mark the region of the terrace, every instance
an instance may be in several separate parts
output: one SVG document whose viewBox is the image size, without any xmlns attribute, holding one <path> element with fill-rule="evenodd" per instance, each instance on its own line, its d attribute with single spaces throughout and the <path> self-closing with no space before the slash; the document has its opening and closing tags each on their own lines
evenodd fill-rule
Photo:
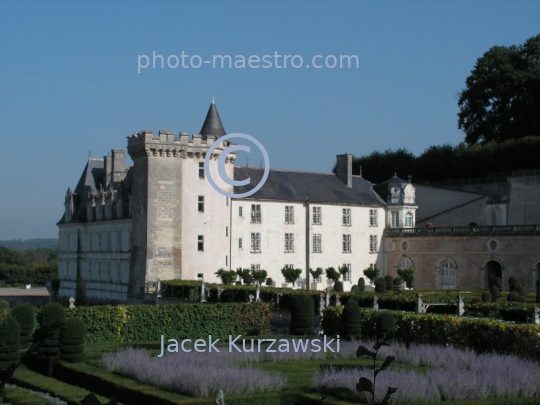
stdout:
<svg viewBox="0 0 540 405">
<path fill-rule="evenodd" d="M 387 229 L 383 232 L 385 237 L 413 237 L 458 236 L 493 236 L 497 235 L 501 236 L 532 235 L 540 235 L 540 225 L 509 225 L 505 226 L 477 226 L 455 227 L 414 228 L 403 228 Z"/>
</svg>

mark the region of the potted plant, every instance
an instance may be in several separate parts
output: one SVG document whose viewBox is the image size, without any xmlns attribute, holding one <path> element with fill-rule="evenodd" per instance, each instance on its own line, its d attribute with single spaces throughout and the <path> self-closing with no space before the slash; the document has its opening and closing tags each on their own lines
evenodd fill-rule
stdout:
<svg viewBox="0 0 540 405">
<path fill-rule="evenodd" d="M 296 288 L 295 283 L 301 275 L 302 271 L 301 269 L 295 269 L 291 267 L 284 267 L 281 271 L 285 279 L 286 283 L 283 284 L 283 288 L 291 288 L 288 283 L 292 283 L 292 288 Z"/>
<path fill-rule="evenodd" d="M 309 270 L 311 275 L 312 275 L 312 282 L 310 286 L 310 290 L 322 291 L 323 287 L 321 277 L 323 273 L 323 268 L 319 267 L 315 270 L 311 269 Z"/>
<path fill-rule="evenodd" d="M 331 280 L 333 282 L 332 285 L 336 283 L 335 282 L 339 281 L 341 274 L 332 267 L 330 267 L 326 269 L 326 273 L 328 285 Z"/>
<path fill-rule="evenodd" d="M 378 278 L 379 278 L 380 271 L 376 267 L 370 268 L 372 267 L 367 267 L 369 268 L 364 269 L 363 273 L 370 281 L 370 285 L 373 286 L 374 286 L 374 281 Z"/>
</svg>

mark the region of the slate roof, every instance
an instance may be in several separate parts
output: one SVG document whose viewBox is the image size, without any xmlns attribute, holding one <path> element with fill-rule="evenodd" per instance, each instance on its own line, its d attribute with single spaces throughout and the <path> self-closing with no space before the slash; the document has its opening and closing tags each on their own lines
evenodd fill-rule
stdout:
<svg viewBox="0 0 540 405">
<path fill-rule="evenodd" d="M 218 137 L 226 135 L 226 133 L 223 127 L 219 114 L 215 105 L 214 100 L 212 100 L 211 106 L 210 106 L 206 117 L 202 127 L 200 133 L 203 137 L 210 135 L 218 136 Z"/>
<path fill-rule="evenodd" d="M 353 176 L 352 188 L 348 187 L 333 174 L 291 171 L 271 169 L 267 180 L 263 187 L 255 193 L 247 198 L 252 199 L 282 200 L 297 201 L 306 201 L 318 203 L 335 203 L 369 205 L 386 206 L 384 202 L 372 189 L 369 183 L 361 177 Z M 244 193 L 254 188 L 262 178 L 264 172 L 264 168 L 242 167 L 237 166 L 234 170 L 234 180 L 242 180 L 251 177 L 250 185 L 234 187 L 234 194 Z"/>
</svg>

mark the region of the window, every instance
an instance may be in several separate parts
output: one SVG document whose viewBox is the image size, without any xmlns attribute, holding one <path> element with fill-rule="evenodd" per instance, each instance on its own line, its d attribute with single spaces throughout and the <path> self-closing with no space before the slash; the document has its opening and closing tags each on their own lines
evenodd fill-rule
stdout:
<svg viewBox="0 0 540 405">
<path fill-rule="evenodd" d="M 313 278 L 313 282 L 316 283 L 320 283 L 323 281 L 321 280 L 322 276 L 318 276 L 320 277 Z"/>
<path fill-rule="evenodd" d="M 254 223 L 261 223 L 261 206 L 258 204 L 252 204 L 251 209 L 251 222 Z"/>
<path fill-rule="evenodd" d="M 456 271 L 455 266 L 453 262 L 449 260 L 446 260 L 441 263 L 440 267 L 441 271 L 441 280 L 442 288 L 450 288 L 456 286 Z"/>
<path fill-rule="evenodd" d="M 66 272 L 66 278 L 69 278 L 70 276 L 70 264 L 68 261 L 65 266 Z"/>
<path fill-rule="evenodd" d="M 369 214 L 369 225 L 372 227 L 377 227 L 378 225 L 378 211 L 375 209 L 370 209 Z"/>
<path fill-rule="evenodd" d="M 259 253 L 261 252 L 260 245 L 260 233 L 251 233 L 251 252 L 254 253 Z"/>
<path fill-rule="evenodd" d="M 343 237 L 343 253 L 351 253 L 351 235 L 349 234 L 344 234 Z"/>
<path fill-rule="evenodd" d="M 204 212 L 204 196 L 198 196 L 198 212 Z"/>
<path fill-rule="evenodd" d="M 377 247 L 378 243 L 377 239 L 377 235 L 370 235 L 370 253 L 378 252 L 377 251 Z"/>
<path fill-rule="evenodd" d="M 119 231 L 117 233 L 117 251 L 122 251 L 122 233 L 123 232 Z"/>
<path fill-rule="evenodd" d="M 107 263 L 107 277 L 106 281 L 112 281 L 111 270 L 111 263 L 109 263 L 111 262 Z"/>
<path fill-rule="evenodd" d="M 239 249 L 242 249 L 242 238 L 239 238 L 239 247 L 238 245 Z"/>
<path fill-rule="evenodd" d="M 350 226 L 351 224 L 351 210 L 347 208 L 343 208 L 345 209 L 342 209 L 342 225 L 346 226 Z"/>
<path fill-rule="evenodd" d="M 285 223 L 288 224 L 294 224 L 294 206 L 285 206 Z"/>
<path fill-rule="evenodd" d="M 90 234 L 88 236 L 88 251 L 92 251 L 93 249 L 93 236 L 94 235 Z"/>
<path fill-rule="evenodd" d="M 198 251 L 204 251 L 204 236 L 202 235 L 198 235 Z"/>
<path fill-rule="evenodd" d="M 203 273 L 198 273 L 197 275 L 197 279 L 199 280 L 203 280 Z"/>
<path fill-rule="evenodd" d="M 242 208 L 240 205 L 239 210 L 239 217 L 242 217 Z"/>
<path fill-rule="evenodd" d="M 409 258 L 404 258 L 399 261 L 397 267 L 399 268 L 397 269 L 402 269 L 413 268 L 411 260 L 407 259 Z"/>
<path fill-rule="evenodd" d="M 107 236 L 107 249 L 109 252 L 112 251 L 112 240 L 111 233 L 108 233 Z"/>
<path fill-rule="evenodd" d="M 252 271 L 259 271 L 260 269 L 260 264 L 252 264 L 251 267 L 250 267 Z"/>
<path fill-rule="evenodd" d="M 101 251 L 102 249 L 102 234 L 100 233 L 98 233 L 98 250 Z"/>
<path fill-rule="evenodd" d="M 412 228 L 413 226 L 413 214 L 409 212 L 405 215 L 405 227 L 408 228 Z"/>
<path fill-rule="evenodd" d="M 316 225 L 320 225 L 321 223 L 321 207 L 313 207 L 313 224 Z"/>
<path fill-rule="evenodd" d="M 321 247 L 321 234 L 313 234 L 313 252 L 316 253 L 320 253 L 322 252 Z"/>
<path fill-rule="evenodd" d="M 69 251 L 71 250 L 71 235 L 67 234 L 66 237 L 66 250 Z"/>
<path fill-rule="evenodd" d="M 347 281 L 350 282 L 351 280 L 351 264 L 343 264 L 342 268 L 347 268 L 348 271 L 347 272 L 343 274 L 343 281 Z"/>
<path fill-rule="evenodd" d="M 204 162 L 199 162 L 198 167 L 198 175 L 199 179 L 204 179 L 205 177 L 204 166 Z"/>
<path fill-rule="evenodd" d="M 226 226 L 226 237 L 228 237 L 228 226 Z"/>
<path fill-rule="evenodd" d="M 293 264 L 287 264 L 283 267 L 288 268 L 294 268 Z"/>
<path fill-rule="evenodd" d="M 93 273 L 92 275 L 93 267 L 93 263 L 89 263 L 88 266 L 88 280 L 92 280 L 93 278 L 92 279 Z"/>
<path fill-rule="evenodd" d="M 226 254 L 226 261 L 225 259 L 226 265 L 227 267 L 228 265 L 228 257 Z"/>
<path fill-rule="evenodd" d="M 399 212 L 391 212 L 391 227 L 397 228 L 398 226 L 399 228 Z"/>
<path fill-rule="evenodd" d="M 294 237 L 292 233 L 286 233 L 285 236 L 285 251 L 286 253 L 290 253 L 294 252 L 294 248 L 293 244 L 294 240 Z"/>
</svg>

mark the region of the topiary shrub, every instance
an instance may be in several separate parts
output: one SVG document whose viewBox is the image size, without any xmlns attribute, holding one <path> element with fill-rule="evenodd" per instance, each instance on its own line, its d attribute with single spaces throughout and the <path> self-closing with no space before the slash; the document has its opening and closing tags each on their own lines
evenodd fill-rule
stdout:
<svg viewBox="0 0 540 405">
<path fill-rule="evenodd" d="M 341 281 L 336 281 L 334 285 L 334 290 L 337 292 L 343 292 L 343 285 Z"/>
<path fill-rule="evenodd" d="M 499 290 L 500 292 L 502 289 L 502 282 L 501 278 L 497 277 L 495 277 L 495 285 Z"/>
<path fill-rule="evenodd" d="M 385 286 L 387 291 L 392 291 L 393 289 L 393 282 L 394 280 L 392 276 L 391 275 L 387 275 L 384 277 L 386 285 Z"/>
<path fill-rule="evenodd" d="M 386 283 L 384 279 L 385 278 L 379 278 L 375 280 L 375 292 L 382 293 L 386 291 Z"/>
<path fill-rule="evenodd" d="M 516 283 L 514 282 L 518 279 L 516 277 L 512 276 L 510 276 L 509 279 L 509 284 L 511 284 Z"/>
<path fill-rule="evenodd" d="M 361 316 L 359 307 L 358 302 L 354 299 L 349 299 L 345 304 L 343 312 L 341 321 L 342 329 L 342 333 L 345 339 L 353 339 L 351 338 L 360 339 L 361 337 Z"/>
<path fill-rule="evenodd" d="M 266 281 L 266 285 L 269 286 L 273 286 L 273 280 L 272 278 L 268 278 Z"/>
<path fill-rule="evenodd" d="M 483 293 L 482 296 L 482 300 L 484 303 L 488 303 L 491 302 L 492 298 L 490 293 Z"/>
<path fill-rule="evenodd" d="M 536 281 L 536 292 L 539 293 L 540 293 L 540 279 Z"/>
<path fill-rule="evenodd" d="M 491 275 L 488 278 L 488 287 L 491 291 L 492 286 L 495 285 L 495 276 Z"/>
<path fill-rule="evenodd" d="M 379 336 L 390 333 L 394 333 L 396 330 L 396 323 L 395 318 L 393 314 L 388 312 L 383 312 L 377 321 L 377 333 Z"/>
<path fill-rule="evenodd" d="M 359 293 L 360 291 L 359 287 L 357 286 L 359 285 L 353 285 L 351 288 L 351 293 Z"/>
<path fill-rule="evenodd" d="M 87 330 L 85 325 L 81 318 L 69 318 L 60 330 L 60 347 L 61 359 L 70 362 L 81 362 L 84 358 L 84 347 Z"/>
<path fill-rule="evenodd" d="M 403 279 L 399 277 L 398 277 L 394 279 L 393 284 L 393 288 L 395 292 L 401 292 L 402 289 Z"/>
<path fill-rule="evenodd" d="M 0 314 L 4 311 L 9 311 L 10 307 L 9 302 L 4 300 L 1 300 L 0 303 Z"/>
<path fill-rule="evenodd" d="M 57 303 L 48 303 L 42 307 L 38 321 L 41 328 L 47 328 L 55 324 L 65 323 L 65 309 Z M 60 330 L 56 329 L 51 337 L 46 339 L 37 351 L 39 356 L 42 357 L 53 359 L 59 358 L 60 354 L 59 345 L 59 334 Z"/>
<path fill-rule="evenodd" d="M 244 283 L 248 285 L 252 285 L 254 282 L 255 281 L 252 275 L 250 274 L 246 274 L 244 278 Z"/>
<path fill-rule="evenodd" d="M 471 301 L 471 305 L 479 304 L 482 303 L 482 300 L 478 298 L 473 298 Z"/>
<path fill-rule="evenodd" d="M 291 310 L 291 324 L 290 328 L 292 334 L 297 335 L 314 334 L 314 303 L 312 297 L 305 293 L 299 293 L 293 298 Z"/>
<path fill-rule="evenodd" d="M 410 275 L 408 275 L 406 279 L 405 278 L 407 288 L 412 289 L 414 286 L 414 277 L 411 273 Z"/>
<path fill-rule="evenodd" d="M 360 291 L 365 291 L 365 281 L 363 277 L 360 277 L 358 281 L 358 286 Z"/>
<path fill-rule="evenodd" d="M 13 309 L 12 313 L 15 317 L 19 323 L 20 327 L 20 340 L 21 344 L 27 343 L 30 339 L 36 327 L 36 320 L 35 307 L 28 303 L 24 303 L 16 305 Z"/>
<path fill-rule="evenodd" d="M 4 369 L 15 363 L 17 363 L 19 359 L 18 351 L 20 347 L 20 327 L 16 318 L 12 314 L 7 314 L 5 317 L 0 315 L 0 370 Z"/>
<path fill-rule="evenodd" d="M 512 291 L 508 294 L 507 301 L 512 302 L 522 302 L 520 303 L 526 302 L 526 298 L 525 297 L 520 295 L 517 291 Z"/>
<path fill-rule="evenodd" d="M 526 295 L 526 291 L 522 284 L 517 284 L 516 289 L 515 291 L 519 293 L 519 295 L 525 297 Z"/>
<path fill-rule="evenodd" d="M 340 333 L 341 325 L 341 317 L 338 311 L 339 307 L 329 307 L 324 310 L 323 317 L 321 324 L 325 335 L 330 336 L 335 336 Z"/>
<path fill-rule="evenodd" d="M 495 285 L 493 285 L 490 291 L 491 292 L 492 300 L 493 301 L 497 301 L 501 296 L 500 289 Z"/>
</svg>

